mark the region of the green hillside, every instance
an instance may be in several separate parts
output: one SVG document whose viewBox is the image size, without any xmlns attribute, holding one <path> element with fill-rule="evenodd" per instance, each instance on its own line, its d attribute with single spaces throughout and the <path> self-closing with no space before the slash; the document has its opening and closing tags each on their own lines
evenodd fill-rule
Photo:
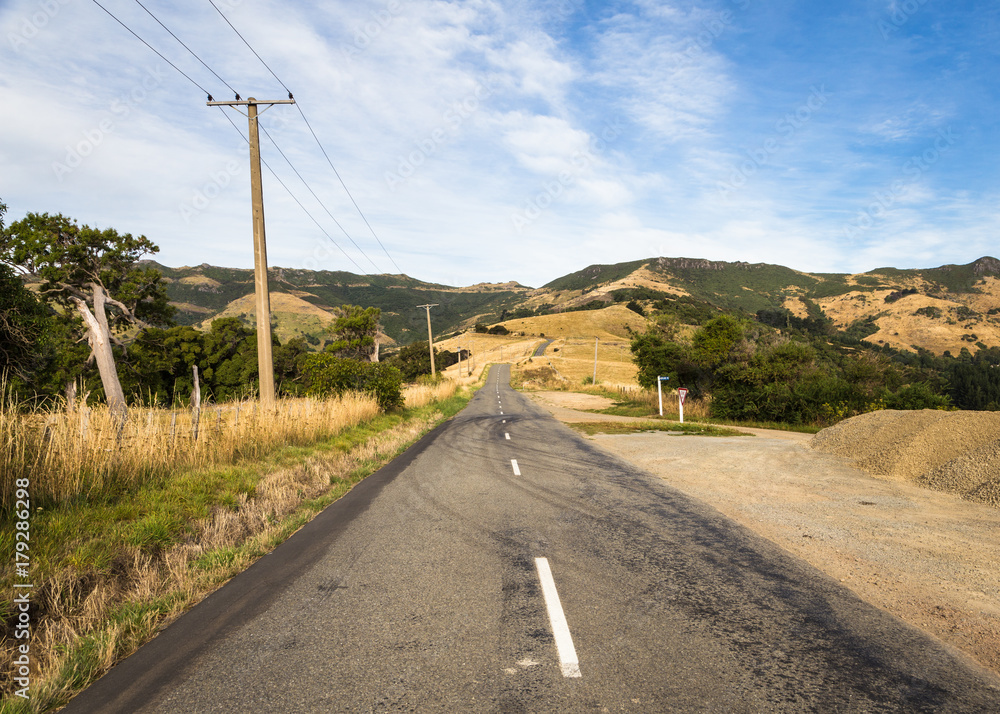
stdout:
<svg viewBox="0 0 1000 714">
<path fill-rule="evenodd" d="M 275 267 L 268 272 L 271 292 L 286 293 L 327 312 L 342 304 L 380 307 L 386 334 L 402 345 L 426 338 L 425 312 L 416 306 L 436 302 L 432 315 L 437 337 L 480 323 L 494 324 L 510 317 L 522 318 L 571 310 L 590 310 L 618 302 L 636 301 L 649 308 L 656 302 L 683 322 L 702 322 L 704 317 L 725 310 L 754 315 L 761 310 L 782 310 L 790 305 L 800 317 L 829 318 L 842 330 L 861 323 L 874 341 L 905 349 L 917 346 L 936 351 L 1000 342 L 1000 323 L 994 298 L 1000 290 L 1000 261 L 986 256 L 969 264 L 920 269 L 881 268 L 860 274 L 806 273 L 779 265 L 664 257 L 613 264 L 595 264 L 557 279 L 536 290 L 513 282 L 459 287 L 428 283 L 403 275 L 359 275 L 338 271 L 310 271 Z M 253 292 L 253 270 L 208 266 L 170 268 L 155 264 L 167 278 L 169 298 L 179 308 L 178 321 L 184 324 L 204 324 Z M 289 335 L 310 332 L 300 313 L 308 306 L 285 300 L 286 312 L 275 316 Z M 315 315 L 310 323 L 322 324 Z"/>
<path fill-rule="evenodd" d="M 599 285 L 624 279 L 651 261 L 649 260 L 641 260 L 609 265 L 592 265 L 582 270 L 564 276 L 544 285 L 542 289 L 556 291 L 570 291 L 577 290 L 586 291 Z"/>
<path fill-rule="evenodd" d="M 694 297 L 707 301 L 719 307 L 755 313 L 762 309 L 781 306 L 786 298 L 794 295 L 807 294 L 821 281 L 817 278 L 782 266 L 758 263 L 726 262 L 676 258 L 661 258 L 650 262 L 649 269 L 655 274 L 662 275 L 666 281 L 684 289 Z"/>
<path fill-rule="evenodd" d="M 433 312 L 435 333 L 441 334 L 453 331 L 465 320 L 474 317 L 487 321 L 498 321 L 504 310 L 512 310 L 523 302 L 529 288 L 516 285 L 504 290 L 485 286 L 480 289 L 453 287 L 419 281 L 407 276 L 381 275 L 361 276 L 345 272 L 296 270 L 277 267 L 269 270 L 269 290 L 274 293 L 287 292 L 327 311 L 345 303 L 379 307 L 383 312 L 383 328 L 390 337 L 403 345 L 426 337 L 426 319 L 424 310 L 417 309 L 418 305 L 438 303 Z M 177 321 L 183 324 L 196 324 L 225 309 L 231 303 L 254 291 L 253 270 L 205 266 L 170 268 L 151 262 L 169 282 L 167 288 L 170 299 L 179 309 Z"/>
</svg>

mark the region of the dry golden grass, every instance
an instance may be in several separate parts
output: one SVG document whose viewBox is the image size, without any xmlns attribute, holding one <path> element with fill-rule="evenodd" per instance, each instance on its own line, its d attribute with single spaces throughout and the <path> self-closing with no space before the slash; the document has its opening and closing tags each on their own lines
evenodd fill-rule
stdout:
<svg viewBox="0 0 1000 714">
<path fill-rule="evenodd" d="M 546 351 L 546 356 L 554 369 L 572 384 L 581 384 L 583 380 L 594 376 L 594 349 L 595 345 L 593 340 L 566 339 L 554 342 Z M 597 383 L 609 382 L 614 383 L 637 384 L 636 377 L 638 370 L 633 362 L 628 342 L 622 340 L 612 341 L 599 341 L 597 345 Z"/>
<path fill-rule="evenodd" d="M 455 394 L 458 384 L 450 379 L 445 379 L 435 385 L 411 385 L 402 390 L 406 408 L 419 408 L 448 398 Z"/>
<path fill-rule="evenodd" d="M 582 391 L 597 393 L 609 393 L 621 395 L 622 399 L 648 407 L 648 415 L 659 415 L 659 396 L 657 390 L 647 390 L 635 384 L 608 384 L 602 383 L 598 387 L 587 387 Z M 710 398 L 706 397 L 698 400 L 686 399 L 684 406 L 684 415 L 685 421 L 699 421 L 708 419 L 710 415 Z M 679 418 L 679 403 L 677 391 L 673 389 L 663 389 L 663 417 L 675 420 Z"/>
<path fill-rule="evenodd" d="M 502 324 L 513 333 L 522 333 L 534 335 L 544 335 L 549 338 L 558 337 L 599 339 L 613 341 L 627 339 L 628 333 L 626 326 L 637 332 L 644 332 L 648 324 L 647 319 L 621 305 L 613 305 L 603 309 L 560 313 L 507 321 Z"/>
<path fill-rule="evenodd" d="M 462 386 L 469 386 L 477 382 L 482 376 L 484 370 L 489 364 L 502 363 L 518 363 L 528 359 L 543 340 L 532 338 L 526 339 L 522 337 L 479 334 L 472 332 L 435 343 L 435 347 L 440 350 L 456 351 L 460 345 L 464 349 L 472 351 L 473 356 L 472 360 L 462 360 L 460 375 L 458 363 L 449 367 L 442 373 Z"/>
<path fill-rule="evenodd" d="M 111 577 L 100 577 L 88 569 L 66 564 L 44 578 L 32 599 L 39 604 L 32 632 L 32 701 L 26 711 L 48 711 L 71 695 L 76 682 L 90 682 L 154 635 L 156 631 L 270 549 L 311 518 L 332 498 L 331 494 L 349 488 L 360 468 L 369 471 L 389 460 L 434 424 L 441 414 L 411 419 L 374 435 L 348 451 L 335 450 L 319 452 L 290 467 L 267 474 L 257 483 L 252 496 L 242 493 L 236 506 L 218 506 L 211 516 L 190 524 L 188 538 L 155 555 L 125 544 L 120 545 Z M 325 405 L 295 399 L 282 404 L 286 412 L 260 419 L 261 427 L 248 420 L 247 430 L 253 434 L 257 428 L 285 428 L 284 421 L 300 424 L 321 419 L 324 405 L 342 412 L 354 401 L 357 414 L 367 411 L 366 400 L 348 399 Z M 12 671 L 15 641 L 5 638 L 0 644 L 0 677 Z M 78 647 L 85 638 L 87 655 L 81 656 Z M 450 391 L 447 383 L 436 391 L 440 394 Z"/>
<path fill-rule="evenodd" d="M 956 354 L 964 347 L 976 352 L 975 342 L 982 342 L 988 345 L 1000 344 L 1000 318 L 986 314 L 1000 302 L 1000 280 L 989 278 L 977 289 L 981 292 L 935 297 L 925 294 L 926 286 L 915 281 L 911 284 L 921 290 L 920 294 L 909 295 L 892 303 L 886 303 L 885 298 L 892 290 L 888 288 L 868 292 L 856 291 L 821 299 L 817 302 L 838 327 L 845 328 L 857 319 L 872 317 L 880 330 L 864 339 L 874 343 L 884 343 L 899 349 L 912 350 L 915 344 L 939 355 L 948 349 Z M 980 314 L 968 319 L 958 321 L 955 310 L 966 305 Z M 915 314 L 916 310 L 930 307 L 940 311 L 941 317 L 935 318 Z M 972 342 L 962 339 L 965 334 L 977 336 Z"/>
<path fill-rule="evenodd" d="M 545 361 L 540 359 L 517 365 L 511 370 L 511 386 L 516 389 L 525 390 L 532 390 L 555 391 L 566 390 L 570 388 L 568 381 L 557 372 Z"/>
<path fill-rule="evenodd" d="M 374 417 L 380 411 L 375 400 L 365 395 L 347 395 L 340 399 L 321 400 L 308 398 L 279 400 L 274 410 L 264 411 L 251 402 L 206 407 L 201 410 L 196 439 L 191 411 L 132 408 L 126 422 L 121 425 L 106 407 L 84 407 L 72 413 L 38 413 L 25 416 L 8 404 L 0 404 L 0 506 L 11 507 L 14 479 L 30 479 L 33 500 L 43 502 L 55 502 L 129 488 L 154 476 L 181 468 L 233 462 L 243 458 L 251 458 L 283 445 L 313 443 Z"/>
</svg>

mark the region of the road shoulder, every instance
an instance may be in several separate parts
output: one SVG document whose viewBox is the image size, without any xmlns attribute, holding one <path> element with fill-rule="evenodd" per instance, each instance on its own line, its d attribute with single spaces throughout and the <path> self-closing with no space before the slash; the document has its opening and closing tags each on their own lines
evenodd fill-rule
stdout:
<svg viewBox="0 0 1000 714">
<path fill-rule="evenodd" d="M 995 554 L 1000 551 L 1000 510 L 899 481 L 879 480 L 851 466 L 847 460 L 810 450 L 810 435 L 748 428 L 757 438 L 680 437 L 654 433 L 590 437 L 600 447 L 657 476 L 787 550 L 844 584 L 866 601 L 903 619 L 967 654 L 993 672 L 1000 673 L 1000 564 Z M 534 400 L 563 422 L 594 421 L 600 416 Z"/>
</svg>

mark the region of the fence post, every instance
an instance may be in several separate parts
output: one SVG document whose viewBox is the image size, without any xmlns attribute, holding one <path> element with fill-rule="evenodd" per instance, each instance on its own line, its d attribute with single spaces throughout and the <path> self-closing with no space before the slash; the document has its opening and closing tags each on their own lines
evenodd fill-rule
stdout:
<svg viewBox="0 0 1000 714">
<path fill-rule="evenodd" d="M 194 384 L 192 394 L 192 437 L 195 442 L 198 438 L 200 415 L 200 408 L 201 396 L 198 369 L 197 365 L 193 365 L 193 370 Z"/>
<path fill-rule="evenodd" d="M 175 442 L 176 436 L 176 426 L 177 412 L 173 410 L 172 414 L 171 425 L 171 440 L 172 446 Z"/>
<path fill-rule="evenodd" d="M 65 390 L 66 400 L 66 409 L 68 414 L 72 414 L 76 408 L 77 387 L 76 378 L 73 381 L 68 383 Z"/>
</svg>

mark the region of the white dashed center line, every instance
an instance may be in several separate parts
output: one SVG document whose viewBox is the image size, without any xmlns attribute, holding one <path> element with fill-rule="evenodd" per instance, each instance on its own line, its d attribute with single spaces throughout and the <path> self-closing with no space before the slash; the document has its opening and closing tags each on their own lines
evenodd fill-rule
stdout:
<svg viewBox="0 0 1000 714">
<path fill-rule="evenodd" d="M 510 440 L 511 438 L 509 434 L 510 433 L 505 433 L 505 438 L 506 440 Z"/>
<path fill-rule="evenodd" d="M 511 459 L 512 469 L 513 467 L 513 472 L 515 476 L 520 476 L 521 474 L 516 459 Z"/>
<path fill-rule="evenodd" d="M 558 595 L 547 558 L 536 558 L 535 561 L 560 661 L 563 677 L 582 677 L 579 662 L 565 616 Z"/>
</svg>

